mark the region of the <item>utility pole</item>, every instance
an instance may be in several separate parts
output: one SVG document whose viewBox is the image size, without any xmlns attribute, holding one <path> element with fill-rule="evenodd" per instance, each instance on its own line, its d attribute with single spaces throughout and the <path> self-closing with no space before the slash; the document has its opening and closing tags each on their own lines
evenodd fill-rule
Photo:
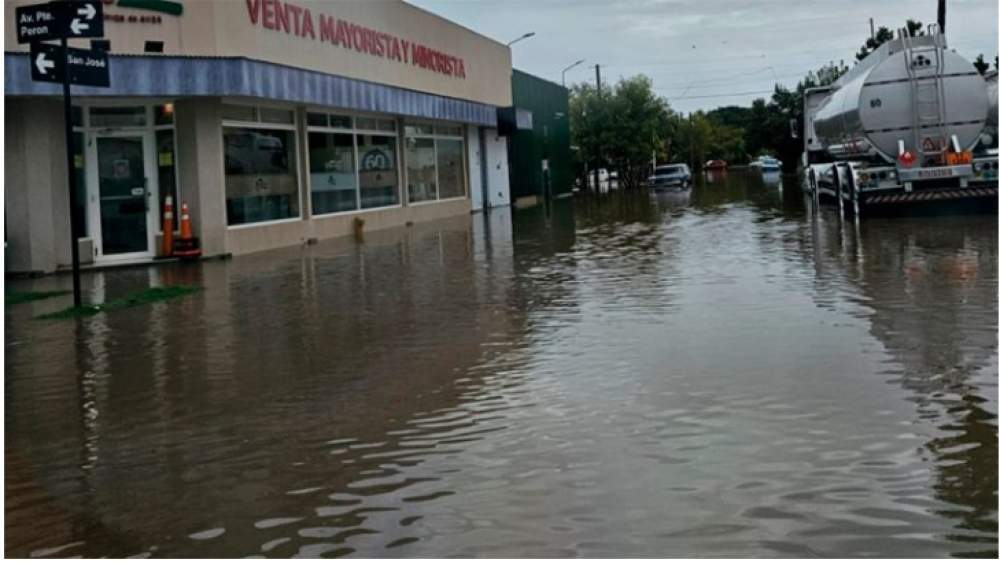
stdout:
<svg viewBox="0 0 1000 563">
<path fill-rule="evenodd" d="M 599 144 L 597 148 L 598 152 L 598 159 L 593 171 L 594 185 L 595 191 L 600 192 L 599 177 L 600 158 L 601 148 Z M 602 91 L 600 71 L 600 65 L 595 63 L 596 83 L 599 104 L 602 96 Z"/>
<path fill-rule="evenodd" d="M 874 19 L 870 17 L 869 19 L 870 27 L 870 37 L 872 41 L 874 41 L 876 36 L 875 37 L 875 32 Z"/>
<path fill-rule="evenodd" d="M 691 169 L 694 170 L 695 168 L 694 153 L 694 131 L 693 114 L 693 110 L 689 115 L 689 126 L 690 136 L 689 140 L 690 154 Z"/>
<path fill-rule="evenodd" d="M 937 20 L 938 26 L 938 31 L 943 34 L 945 31 L 946 9 L 946 0 L 938 0 Z"/>
</svg>

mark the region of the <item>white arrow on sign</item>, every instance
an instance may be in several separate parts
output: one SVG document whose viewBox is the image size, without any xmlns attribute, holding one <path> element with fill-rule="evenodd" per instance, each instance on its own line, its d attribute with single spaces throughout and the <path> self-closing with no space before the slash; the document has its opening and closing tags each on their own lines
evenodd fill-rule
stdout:
<svg viewBox="0 0 1000 563">
<path fill-rule="evenodd" d="M 37 68 L 39 73 L 43 75 L 47 75 L 48 74 L 47 70 L 54 68 L 56 62 L 45 59 L 45 54 L 46 53 L 42 52 L 37 55 L 35 62 Z"/>
<path fill-rule="evenodd" d="M 89 24 L 83 23 L 79 18 L 75 18 L 71 21 L 70 28 L 74 34 L 78 35 L 84 30 L 89 29 Z"/>
<path fill-rule="evenodd" d="M 97 12 L 93 4 L 88 3 L 84 7 L 77 10 L 78 15 L 82 15 L 86 17 L 87 20 L 91 20 L 95 17 Z"/>
</svg>

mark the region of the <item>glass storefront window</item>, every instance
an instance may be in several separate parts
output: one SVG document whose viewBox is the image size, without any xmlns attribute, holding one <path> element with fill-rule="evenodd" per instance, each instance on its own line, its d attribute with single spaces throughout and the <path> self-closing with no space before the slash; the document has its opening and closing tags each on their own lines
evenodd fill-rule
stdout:
<svg viewBox="0 0 1000 563">
<path fill-rule="evenodd" d="M 294 124 L 294 114 L 293 110 L 259 107 L 260 121 L 265 123 L 286 124 Z"/>
<path fill-rule="evenodd" d="M 166 196 L 171 196 L 173 200 L 173 206 L 175 211 L 174 230 L 179 230 L 179 217 L 178 212 L 180 205 L 177 198 L 176 187 L 176 171 L 174 137 L 174 129 L 163 129 L 155 132 L 156 159 L 159 191 L 159 217 L 163 217 Z"/>
<path fill-rule="evenodd" d="M 221 115 L 223 120 L 241 121 L 248 122 L 252 122 L 256 121 L 256 112 L 254 106 L 247 106 L 228 104 L 223 104 L 221 110 Z"/>
<path fill-rule="evenodd" d="M 127 107 L 92 107 L 90 110 L 90 127 L 99 128 L 134 127 L 142 127 L 146 125 L 146 107 L 142 106 L 131 106 Z"/>
<path fill-rule="evenodd" d="M 375 130 L 377 127 L 377 122 L 375 118 L 369 117 L 356 117 L 356 125 L 357 129 L 364 130 Z"/>
<path fill-rule="evenodd" d="M 225 184 L 228 225 L 235 225 L 299 217 L 298 186 L 295 163 L 295 131 L 281 130 L 226 127 L 224 133 Z"/>
<path fill-rule="evenodd" d="M 460 197 L 465 195 L 463 167 L 463 144 L 462 140 L 442 139 L 436 140 L 437 152 L 438 184 L 441 199 Z"/>
<path fill-rule="evenodd" d="M 307 115 L 307 125 L 317 127 L 328 127 L 329 121 L 327 114 L 310 112 Z"/>
<path fill-rule="evenodd" d="M 406 138 L 407 183 L 409 202 L 427 201 L 437 199 L 436 161 L 435 154 L 434 139 L 426 138 Z"/>
<path fill-rule="evenodd" d="M 435 134 L 439 135 L 460 136 L 462 135 L 462 130 L 461 126 L 455 125 L 434 125 Z"/>
<path fill-rule="evenodd" d="M 405 133 L 408 135 L 428 135 L 433 134 L 433 128 L 431 125 L 417 124 L 410 124 L 405 127 Z"/>
<path fill-rule="evenodd" d="M 357 209 L 358 189 L 357 175 L 355 171 L 354 140 L 352 134 L 337 134 L 311 132 L 308 136 L 309 148 L 312 213 L 316 215 Z"/>
<path fill-rule="evenodd" d="M 313 215 L 390 206 L 399 204 L 399 168 L 395 119 L 316 113 L 324 119 L 309 117 L 312 127 L 308 134 L 310 162 L 310 186 Z M 390 130 L 392 134 L 365 133 L 364 130 Z M 328 129 L 344 130 L 334 132 Z"/>
<path fill-rule="evenodd" d="M 409 202 L 417 202 L 441 199 L 457 198 L 466 196 L 465 162 L 464 157 L 465 146 L 461 125 L 435 123 L 431 124 L 410 123 L 405 125 L 406 139 Z"/>
<path fill-rule="evenodd" d="M 336 115 L 330 115 L 330 127 L 348 129 L 352 128 L 352 119 L 350 116 Z"/>
<path fill-rule="evenodd" d="M 362 208 L 370 208 L 381 207 L 398 204 L 398 169 L 396 153 L 396 137 L 390 136 L 359 134 L 357 138 L 359 156 L 360 182 L 361 191 L 360 196 Z"/>
</svg>

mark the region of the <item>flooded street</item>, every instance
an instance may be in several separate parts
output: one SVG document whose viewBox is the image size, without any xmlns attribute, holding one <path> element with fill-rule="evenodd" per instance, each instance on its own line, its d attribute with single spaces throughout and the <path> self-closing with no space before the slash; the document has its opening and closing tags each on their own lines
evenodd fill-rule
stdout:
<svg viewBox="0 0 1000 563">
<path fill-rule="evenodd" d="M 841 229 L 834 211 L 812 220 L 792 179 L 778 185 L 733 172 L 688 194 L 619 193 L 559 201 L 550 209 L 506 210 L 366 235 L 366 242 L 336 241 L 198 264 L 108 271 L 84 276 L 85 296 L 97 302 L 155 285 L 194 284 L 205 290 L 181 299 L 76 320 L 42 321 L 33 317 L 68 306 L 69 296 L 6 307 L 5 532 L 7 556 L 554 556 L 932 556 L 997 554 L 997 217 L 873 219 Z M 9 282 L 13 290 L 68 288 L 68 276 Z"/>
</svg>

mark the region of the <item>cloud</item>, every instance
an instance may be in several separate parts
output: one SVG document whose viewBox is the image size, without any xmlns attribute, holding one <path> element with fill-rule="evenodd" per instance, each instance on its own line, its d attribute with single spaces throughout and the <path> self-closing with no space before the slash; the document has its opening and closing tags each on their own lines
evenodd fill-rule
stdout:
<svg viewBox="0 0 1000 563">
<path fill-rule="evenodd" d="M 675 99 L 689 86 L 687 99 L 671 101 L 673 108 L 684 112 L 732 104 L 748 105 L 756 95 L 721 97 L 695 97 L 772 89 L 776 77 L 791 87 L 807 72 L 831 60 L 852 63 L 856 51 L 869 34 L 868 17 L 892 29 L 902 26 L 908 17 L 931 23 L 936 17 L 936 3 L 925 0 L 896 0 L 891 2 L 780 0 L 510 0 L 498 4 L 495 0 L 408 0 L 413 3 L 505 43 L 529 30 L 537 35 L 512 47 L 515 67 L 558 82 L 561 69 L 582 57 L 588 61 L 567 74 L 567 81 L 593 80 L 593 63 L 600 63 L 605 81 L 641 73 L 648 75 L 659 93 Z M 990 60 L 997 52 L 997 0 L 949 0 L 947 21 L 949 45 L 970 59 L 983 52 Z"/>
</svg>

